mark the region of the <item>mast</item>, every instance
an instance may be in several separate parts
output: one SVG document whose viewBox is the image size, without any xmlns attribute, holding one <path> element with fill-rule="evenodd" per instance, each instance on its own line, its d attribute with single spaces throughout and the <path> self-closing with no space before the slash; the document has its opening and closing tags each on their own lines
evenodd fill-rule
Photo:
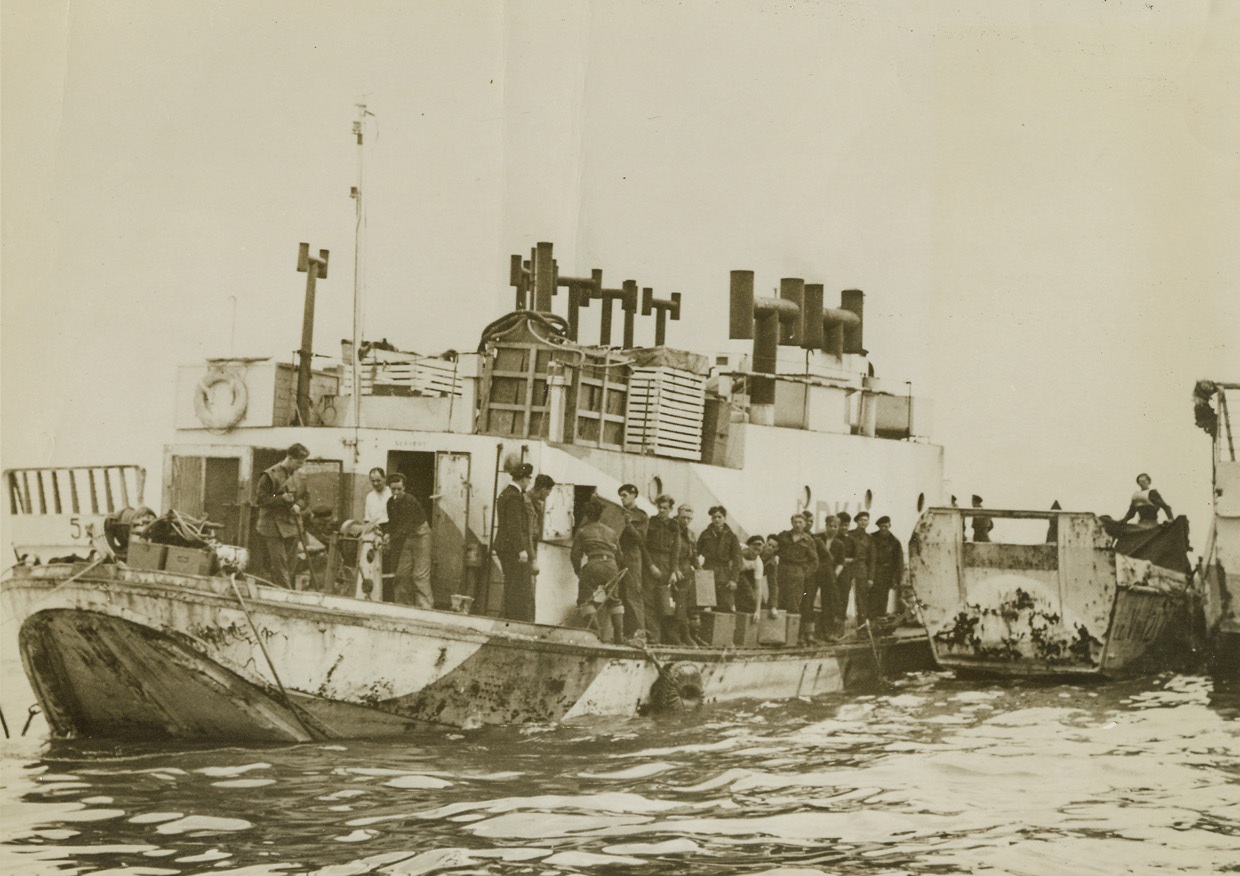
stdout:
<svg viewBox="0 0 1240 876">
<path fill-rule="evenodd" d="M 364 276 L 361 267 L 365 226 L 365 214 L 363 196 L 364 162 L 364 127 L 366 116 L 370 115 L 364 102 L 356 105 L 358 110 L 358 118 L 354 121 L 352 130 L 356 137 L 357 153 L 357 185 L 352 188 L 351 195 L 355 201 L 355 209 L 354 296 L 353 307 L 351 373 L 353 391 L 352 395 L 355 463 L 359 455 L 357 437 L 360 426 L 361 392 L 359 361 L 363 320 L 363 288 Z"/>
</svg>

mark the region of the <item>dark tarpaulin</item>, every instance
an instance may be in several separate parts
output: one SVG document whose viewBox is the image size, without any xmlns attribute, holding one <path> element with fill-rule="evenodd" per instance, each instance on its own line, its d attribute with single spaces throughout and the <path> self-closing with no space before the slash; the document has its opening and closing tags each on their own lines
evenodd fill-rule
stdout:
<svg viewBox="0 0 1240 876">
<path fill-rule="evenodd" d="M 1188 575 L 1193 571 L 1187 556 L 1190 549 L 1188 520 L 1183 514 L 1168 522 L 1146 527 L 1121 523 L 1104 514 L 1100 518 L 1108 535 L 1116 539 L 1115 548 L 1117 552 L 1135 558 L 1147 560 L 1158 566 Z"/>
</svg>

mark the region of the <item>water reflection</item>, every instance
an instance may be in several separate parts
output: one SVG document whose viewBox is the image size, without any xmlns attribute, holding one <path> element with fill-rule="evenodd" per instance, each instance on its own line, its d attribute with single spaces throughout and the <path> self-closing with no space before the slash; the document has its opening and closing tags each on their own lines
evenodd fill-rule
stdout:
<svg viewBox="0 0 1240 876">
<path fill-rule="evenodd" d="M 585 725 L 478 730 L 390 742 L 232 748 L 58 742 L 39 749 L 6 751 L 2 810 L 8 842 L 2 851 L 9 872 L 231 873 L 576 873 L 655 865 L 670 873 L 761 872 L 796 866 L 815 873 L 1102 873 L 1156 871 L 1213 873 L 1240 860 L 1240 770 L 1237 766 L 1237 697 L 1202 678 L 1175 676 L 1099 686 L 980 685 L 928 673 L 861 695 L 715 708 L 656 719 L 602 720 Z"/>
</svg>

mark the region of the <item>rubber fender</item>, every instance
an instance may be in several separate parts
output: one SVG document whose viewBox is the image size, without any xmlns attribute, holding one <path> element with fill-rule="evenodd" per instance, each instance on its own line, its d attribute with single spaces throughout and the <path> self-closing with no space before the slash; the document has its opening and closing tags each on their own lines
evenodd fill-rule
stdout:
<svg viewBox="0 0 1240 876">
<path fill-rule="evenodd" d="M 237 425 L 245 415 L 248 402 L 248 394 L 244 381 L 235 372 L 217 369 L 209 372 L 197 386 L 194 395 L 194 409 L 199 420 L 209 429 L 228 430 Z"/>
<path fill-rule="evenodd" d="M 650 704 L 653 711 L 658 712 L 676 711 L 699 705 L 703 697 L 701 673 L 697 666 L 689 662 L 679 661 L 668 665 L 662 668 L 651 689 Z"/>
</svg>

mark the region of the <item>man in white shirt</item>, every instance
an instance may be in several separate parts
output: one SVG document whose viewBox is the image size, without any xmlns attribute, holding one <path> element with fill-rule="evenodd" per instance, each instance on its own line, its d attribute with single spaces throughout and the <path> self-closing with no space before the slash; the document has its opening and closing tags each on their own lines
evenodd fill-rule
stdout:
<svg viewBox="0 0 1240 876">
<path fill-rule="evenodd" d="M 362 539 L 359 543 L 357 597 L 368 599 L 378 598 L 384 601 L 391 601 L 391 593 L 384 594 L 391 586 L 384 587 L 384 560 L 381 539 L 381 527 L 388 522 L 387 502 L 392 496 L 383 468 L 370 469 L 369 478 L 372 490 L 366 494 L 364 505 L 364 526 Z M 374 594 L 375 584 L 379 585 L 378 594 Z"/>
</svg>

